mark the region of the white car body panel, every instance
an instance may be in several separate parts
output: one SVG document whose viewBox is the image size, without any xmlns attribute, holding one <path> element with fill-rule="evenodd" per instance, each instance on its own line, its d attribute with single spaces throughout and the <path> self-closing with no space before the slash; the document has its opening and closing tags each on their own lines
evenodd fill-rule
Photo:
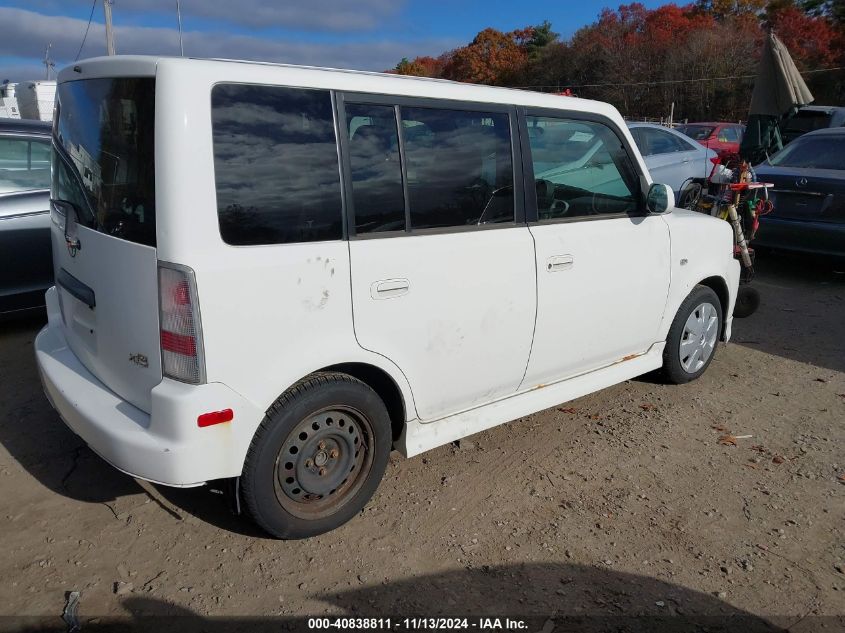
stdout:
<svg viewBox="0 0 845 633">
<path fill-rule="evenodd" d="M 35 342 L 45 390 L 64 420 L 107 460 L 136 476 L 171 485 L 195 485 L 207 480 L 239 476 L 250 443 L 269 406 L 294 383 L 312 372 L 341 364 L 358 363 L 379 369 L 394 382 L 404 404 L 405 424 L 396 447 L 408 456 L 659 368 L 667 330 L 683 298 L 704 278 L 717 278 L 724 284 L 732 312 L 740 270 L 731 253 L 733 239 L 727 222 L 677 211 L 661 216 L 482 229 L 398 237 L 244 247 L 227 245 L 221 237 L 217 214 L 211 123 L 211 87 L 220 82 L 249 83 L 522 106 L 597 114 L 610 122 L 635 146 L 621 115 L 609 104 L 531 92 L 388 75 L 267 64 L 169 58 L 121 57 L 89 60 L 61 72 L 59 82 L 82 78 L 156 75 L 156 260 L 188 266 L 194 271 L 200 307 L 207 384 L 189 385 L 163 378 L 136 407 L 108 390 L 72 353 L 59 330 L 61 321 L 54 290 L 49 324 Z M 233 422 L 197 429 L 197 414 L 232 407 Z M 638 151 L 630 153 L 645 191 L 652 181 Z M 390 298 L 376 299 L 374 283 L 408 281 L 389 288 Z M 160 350 L 145 338 L 138 351 L 155 358 Z M 102 419 L 109 408 L 125 416 L 110 426 Z M 546 271 L 549 260 L 561 270 Z"/>
<path fill-rule="evenodd" d="M 466 232 L 349 241 L 355 330 L 359 345 L 393 360 L 404 371 L 413 389 L 418 417 L 424 420 L 433 420 L 466 408 L 466 403 L 484 403 L 515 393 L 523 377 L 530 352 L 536 309 L 534 279 L 534 245 L 527 227 L 475 231 L 469 240 Z M 401 280 L 402 294 L 372 295 L 377 286 L 393 279 Z"/>
<path fill-rule="evenodd" d="M 536 386 L 609 365 L 627 356 L 645 353 L 657 339 L 658 324 L 663 314 L 669 287 L 669 233 L 664 219 L 659 216 L 541 224 L 530 227 L 536 246 L 538 314 L 531 357 L 523 386 Z"/>
</svg>

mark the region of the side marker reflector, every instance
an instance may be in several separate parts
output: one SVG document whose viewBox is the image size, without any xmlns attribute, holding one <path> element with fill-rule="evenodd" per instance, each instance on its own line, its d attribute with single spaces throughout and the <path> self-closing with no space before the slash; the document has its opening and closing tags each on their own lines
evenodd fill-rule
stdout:
<svg viewBox="0 0 845 633">
<path fill-rule="evenodd" d="M 232 421 L 234 416 L 232 409 L 223 409 L 225 410 L 205 413 L 198 416 L 197 423 L 199 427 L 205 427 Z"/>
</svg>

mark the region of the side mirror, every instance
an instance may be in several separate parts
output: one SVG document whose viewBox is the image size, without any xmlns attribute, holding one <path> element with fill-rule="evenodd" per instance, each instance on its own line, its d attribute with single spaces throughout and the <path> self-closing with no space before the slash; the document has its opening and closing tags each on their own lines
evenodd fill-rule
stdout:
<svg viewBox="0 0 845 633">
<path fill-rule="evenodd" d="M 668 185 L 655 183 L 650 186 L 647 196 L 646 203 L 647 211 L 652 214 L 663 214 L 671 211 L 674 201 L 674 192 Z"/>
</svg>

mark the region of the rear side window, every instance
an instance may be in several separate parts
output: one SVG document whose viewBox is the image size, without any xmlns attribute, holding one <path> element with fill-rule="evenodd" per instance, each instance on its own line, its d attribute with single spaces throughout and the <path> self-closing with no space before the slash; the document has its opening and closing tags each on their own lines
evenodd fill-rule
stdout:
<svg viewBox="0 0 845 633">
<path fill-rule="evenodd" d="M 688 145 L 681 139 L 668 132 L 652 128 L 640 128 L 639 132 L 642 140 L 642 145 L 641 150 L 644 155 L 655 155 L 688 151 L 695 149 Z"/>
<path fill-rule="evenodd" d="M 240 84 L 219 84 L 212 89 L 212 124 L 218 213 L 221 236 L 225 242 L 235 245 L 249 245 L 336 240 L 342 238 L 342 209 L 339 165 L 330 91 Z"/>
<path fill-rule="evenodd" d="M 467 226 L 514 221 L 513 169 L 508 114 L 499 113 L 402 106 L 401 111 L 406 159 L 407 182 L 412 230 L 427 228 Z"/>
<path fill-rule="evenodd" d="M 45 189 L 50 188 L 50 142 L 46 139 L 42 140 L 13 137 L 0 137 L 0 194 Z"/>
<path fill-rule="evenodd" d="M 405 230 L 405 209 L 396 117 L 394 107 L 388 105 L 346 104 L 345 110 L 347 119 L 353 199 L 356 228 L 356 234 L 362 234 Z"/>
<path fill-rule="evenodd" d="M 677 128 L 678 131 L 697 141 L 703 141 L 708 139 L 712 134 L 715 128 L 711 126 L 691 125 L 684 125 Z"/>
</svg>

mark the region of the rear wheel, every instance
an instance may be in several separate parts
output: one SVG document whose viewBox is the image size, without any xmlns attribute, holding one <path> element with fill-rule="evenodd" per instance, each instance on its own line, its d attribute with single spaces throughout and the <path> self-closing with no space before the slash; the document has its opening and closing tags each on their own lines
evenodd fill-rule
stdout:
<svg viewBox="0 0 845 633">
<path fill-rule="evenodd" d="M 706 370 L 713 358 L 722 326 L 722 309 L 720 300 L 714 291 L 708 287 L 699 285 L 695 287 L 681 305 L 670 328 L 663 355 L 663 374 L 667 381 L 674 384 L 682 384 L 696 379 Z"/>
<path fill-rule="evenodd" d="M 363 508 L 376 490 L 386 467 L 391 447 L 390 419 L 385 406 L 376 393 L 361 381 L 342 373 L 316 373 L 297 383 L 273 405 L 256 433 L 248 452 L 241 480 L 243 499 L 248 512 L 260 527 L 276 537 L 292 539 L 317 535 L 333 529 L 348 521 Z"/>
</svg>

